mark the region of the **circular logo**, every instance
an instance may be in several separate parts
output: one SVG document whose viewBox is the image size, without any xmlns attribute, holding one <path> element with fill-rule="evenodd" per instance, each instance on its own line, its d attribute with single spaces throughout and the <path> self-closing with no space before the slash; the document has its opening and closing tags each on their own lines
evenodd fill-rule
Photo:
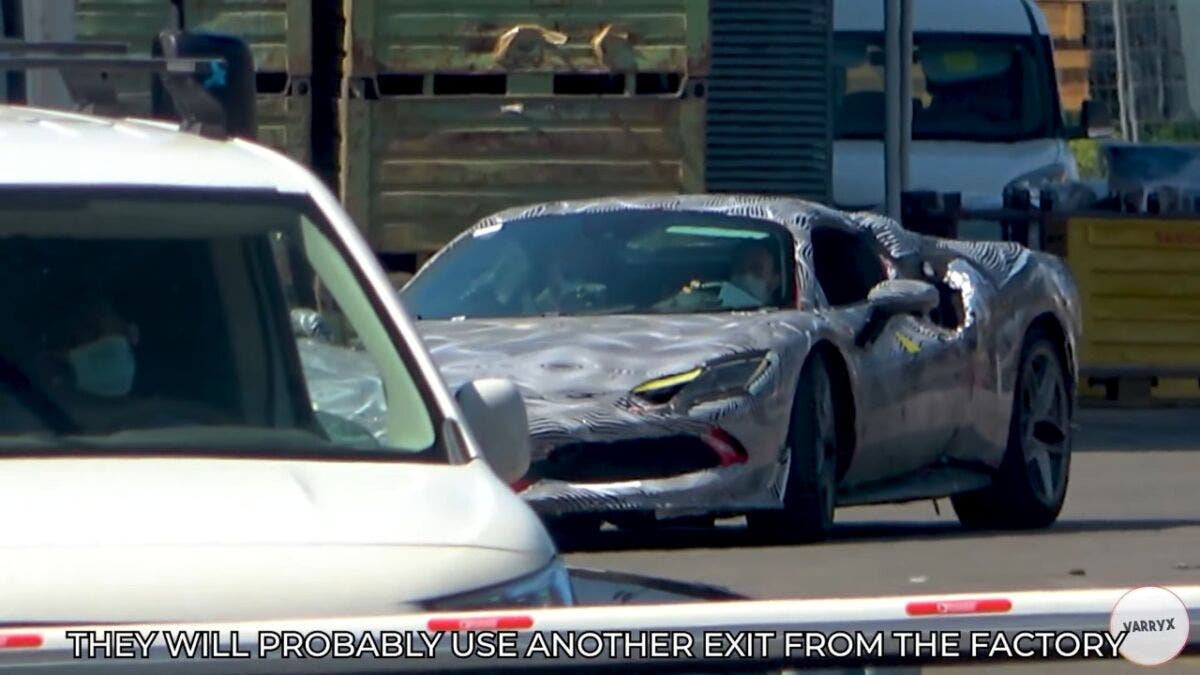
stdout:
<svg viewBox="0 0 1200 675">
<path fill-rule="evenodd" d="M 1179 597 L 1167 589 L 1159 587 L 1144 587 L 1130 591 L 1121 597 L 1114 608 L 1110 622 L 1110 634 L 1119 640 L 1124 633 L 1124 639 L 1120 643 L 1120 654 L 1133 663 L 1145 666 L 1155 666 L 1168 662 L 1180 654 L 1186 644 L 1190 628 L 1186 605 Z"/>
</svg>

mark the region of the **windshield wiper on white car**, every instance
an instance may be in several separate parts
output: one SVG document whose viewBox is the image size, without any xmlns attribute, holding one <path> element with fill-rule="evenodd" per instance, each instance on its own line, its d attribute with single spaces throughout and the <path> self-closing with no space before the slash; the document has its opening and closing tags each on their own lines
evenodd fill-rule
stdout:
<svg viewBox="0 0 1200 675">
<path fill-rule="evenodd" d="M 90 450 L 95 447 L 77 438 L 71 438 L 43 432 L 32 432 L 7 435 L 0 435 L 0 457 L 11 454 L 26 451 L 48 452 L 67 451 Z"/>
<path fill-rule="evenodd" d="M 264 449 L 285 451 L 290 449 L 319 450 L 335 449 L 336 445 L 314 433 L 301 429 L 237 426 L 181 425 L 145 428 L 131 428 L 104 434 L 83 434 L 69 438 L 99 449 L 110 448 L 122 448 L 132 450 L 147 448 L 167 448 L 183 452 L 194 451 L 250 451 Z"/>
<path fill-rule="evenodd" d="M 23 456 L 148 457 L 146 456 L 344 460 L 437 462 L 422 452 L 406 452 L 374 445 L 367 447 L 332 442 L 305 430 L 226 426 L 221 427 L 188 426 L 121 430 L 117 432 L 61 436 L 40 432 L 15 435 L 0 435 L 0 457 Z"/>
<path fill-rule="evenodd" d="M 49 429 L 58 434 L 66 434 L 78 431 L 78 426 L 57 403 L 52 400 L 45 392 L 35 386 L 30 378 L 1 353 L 0 356 L 0 382 L 6 385 L 8 390 L 28 411 L 32 413 Z"/>
</svg>

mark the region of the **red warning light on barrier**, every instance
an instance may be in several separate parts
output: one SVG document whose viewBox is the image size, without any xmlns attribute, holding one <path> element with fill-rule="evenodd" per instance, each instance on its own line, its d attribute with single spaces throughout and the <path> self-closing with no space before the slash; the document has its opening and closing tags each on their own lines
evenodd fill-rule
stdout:
<svg viewBox="0 0 1200 675">
<path fill-rule="evenodd" d="M 40 634 L 22 633 L 17 633 L 13 634 L 0 634 L 0 648 L 40 648 L 43 644 L 43 638 Z"/>
<path fill-rule="evenodd" d="M 495 616 L 452 618 L 435 618 L 428 621 L 428 630 L 432 632 L 451 632 L 477 630 L 522 630 L 532 628 L 534 622 L 532 617 L 527 615 L 515 615 L 511 616 Z"/>
<path fill-rule="evenodd" d="M 983 599 L 960 599 L 941 601 L 915 601 L 907 604 L 906 611 L 909 616 L 929 616 L 934 615 L 1004 613 L 1012 610 L 1012 604 L 1010 600 L 1003 598 L 987 598 Z"/>
</svg>

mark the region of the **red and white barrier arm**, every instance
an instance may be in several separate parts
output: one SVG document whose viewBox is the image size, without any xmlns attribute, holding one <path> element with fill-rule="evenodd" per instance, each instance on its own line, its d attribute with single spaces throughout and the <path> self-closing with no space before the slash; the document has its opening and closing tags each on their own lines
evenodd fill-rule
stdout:
<svg viewBox="0 0 1200 675">
<path fill-rule="evenodd" d="M 1172 606 L 1132 608 L 1146 615 L 1119 613 L 1114 627 L 1114 610 L 1131 589 L 1118 589 L 807 600 L 733 601 L 693 604 L 525 610 L 237 623 L 30 627 L 0 629 L 0 670 L 58 673 L 78 669 L 93 672 L 228 672 L 253 673 L 438 671 L 608 667 L 618 664 L 649 665 L 658 670 L 715 668 L 720 673 L 736 666 L 911 665 L 1004 658 L 989 641 L 1011 641 L 1025 634 L 1025 650 L 1035 649 L 1036 635 L 1097 637 L 1135 616 L 1129 631 L 1168 630 L 1166 617 L 1176 612 L 1168 628 L 1184 640 L 1188 652 L 1200 652 L 1200 586 L 1166 587 L 1177 602 Z M 1010 658 L 1059 658 L 1073 656 L 1060 645 L 1056 654 L 1006 654 Z"/>
</svg>

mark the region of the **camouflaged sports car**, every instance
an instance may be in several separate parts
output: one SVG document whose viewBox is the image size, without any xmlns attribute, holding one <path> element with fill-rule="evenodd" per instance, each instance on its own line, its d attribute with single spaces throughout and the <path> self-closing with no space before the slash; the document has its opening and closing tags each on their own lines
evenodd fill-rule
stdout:
<svg viewBox="0 0 1200 675">
<path fill-rule="evenodd" d="M 607 521 L 626 526 L 658 519 L 746 514 L 751 527 L 789 540 L 816 540 L 829 534 L 836 506 L 951 496 L 959 519 L 967 526 L 1009 528 L 1045 527 L 1056 519 L 1067 491 L 1080 319 L 1077 289 L 1060 259 L 1010 243 L 952 241 L 919 236 L 876 214 L 846 214 L 799 200 L 751 197 L 688 196 L 556 203 L 505 211 L 480 222 L 445 248 L 404 289 L 401 296 L 449 386 L 493 375 L 515 381 L 527 402 L 535 454 L 529 475 L 515 487 L 549 523 L 576 534 Z"/>
</svg>

